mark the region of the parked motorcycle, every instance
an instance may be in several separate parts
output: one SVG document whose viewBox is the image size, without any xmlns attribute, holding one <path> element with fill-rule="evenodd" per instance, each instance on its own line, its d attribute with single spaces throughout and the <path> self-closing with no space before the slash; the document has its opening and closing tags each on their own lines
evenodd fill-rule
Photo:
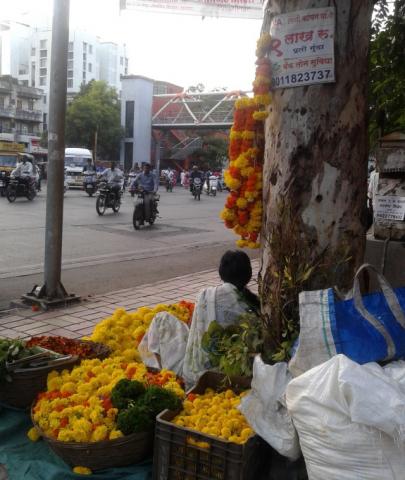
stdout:
<svg viewBox="0 0 405 480">
<path fill-rule="evenodd" d="M 35 180 L 29 179 L 28 183 L 24 181 L 19 177 L 10 177 L 8 185 L 6 189 L 6 194 L 7 200 L 11 203 L 15 201 L 17 197 L 21 196 L 25 196 L 30 202 L 35 198 L 36 194 Z"/>
<path fill-rule="evenodd" d="M 204 185 L 203 189 L 207 196 L 208 195 L 216 196 L 218 185 L 218 180 L 216 176 L 210 176 L 208 180 L 208 181 L 205 182 Z M 209 189 L 207 184 L 209 181 Z"/>
<path fill-rule="evenodd" d="M 103 181 L 99 184 L 98 188 L 96 204 L 96 210 L 99 216 L 103 216 L 107 208 L 111 208 L 117 214 L 119 210 L 121 205 L 121 192 L 117 195 L 112 190 L 111 186 L 107 182 Z"/>
<path fill-rule="evenodd" d="M 91 198 L 96 191 L 97 191 L 97 187 L 96 174 L 94 173 L 84 173 L 83 188 L 87 194 L 88 194 Z"/>
<path fill-rule="evenodd" d="M 200 200 L 202 189 L 202 182 L 201 178 L 197 177 L 193 179 L 192 194 L 194 197 L 194 199 Z"/>
<path fill-rule="evenodd" d="M 145 191 L 140 187 L 137 191 L 137 197 L 133 214 L 133 225 L 135 230 L 139 230 L 141 225 L 144 225 L 145 222 L 147 222 L 151 225 L 153 225 L 156 219 L 158 212 L 157 203 L 160 199 L 159 195 L 155 194 L 150 211 L 150 215 L 148 219 L 147 217 L 145 209 Z"/>
</svg>

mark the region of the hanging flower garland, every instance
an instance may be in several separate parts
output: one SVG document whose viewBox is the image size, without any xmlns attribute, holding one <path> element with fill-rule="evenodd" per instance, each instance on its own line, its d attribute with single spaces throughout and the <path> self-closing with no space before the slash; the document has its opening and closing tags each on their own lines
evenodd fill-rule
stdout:
<svg viewBox="0 0 405 480">
<path fill-rule="evenodd" d="M 229 156 L 229 165 L 224 174 L 224 180 L 230 191 L 220 216 L 224 221 L 226 227 L 234 230 L 241 238 L 236 242 L 239 247 L 260 248 L 259 238 L 262 222 L 262 175 L 264 152 L 264 123 L 268 115 L 266 109 L 271 101 L 270 89 L 271 85 L 271 71 L 270 62 L 267 56 L 270 49 L 271 39 L 270 34 L 263 34 L 258 41 L 256 52 L 257 60 L 256 76 L 253 85 L 254 98 L 243 97 L 235 101 L 234 122 L 230 133 Z"/>
</svg>

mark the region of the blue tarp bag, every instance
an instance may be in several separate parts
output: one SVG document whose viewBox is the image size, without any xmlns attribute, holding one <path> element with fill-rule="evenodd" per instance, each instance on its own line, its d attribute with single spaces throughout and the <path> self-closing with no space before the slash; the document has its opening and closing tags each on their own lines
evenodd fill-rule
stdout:
<svg viewBox="0 0 405 480">
<path fill-rule="evenodd" d="M 361 364 L 374 361 L 386 361 L 405 358 L 405 287 L 393 290 L 385 278 L 372 265 L 364 264 L 357 272 L 354 279 L 354 284 L 351 298 L 346 300 L 337 300 L 333 289 L 305 292 L 301 292 L 299 297 L 300 315 L 300 333 L 297 348 L 290 362 L 289 367 L 294 376 L 301 374 L 313 367 L 322 363 L 337 354 L 343 354 Z M 381 292 L 362 296 L 360 292 L 359 277 L 360 273 L 367 269 L 372 270 L 376 273 Z"/>
</svg>

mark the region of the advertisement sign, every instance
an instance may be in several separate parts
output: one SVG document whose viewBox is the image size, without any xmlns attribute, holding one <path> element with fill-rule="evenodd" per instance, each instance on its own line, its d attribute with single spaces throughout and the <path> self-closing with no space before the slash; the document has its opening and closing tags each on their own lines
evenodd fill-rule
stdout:
<svg viewBox="0 0 405 480">
<path fill-rule="evenodd" d="M 131 9 L 160 13 L 165 13 L 193 15 L 205 17 L 223 17 L 253 19 L 263 19 L 263 0 L 120 0 L 120 10 Z"/>
<path fill-rule="evenodd" d="M 15 152 L 20 152 L 20 153 L 25 151 L 25 145 L 23 144 L 12 142 L 8 142 L 0 141 L 0 151 Z"/>
<path fill-rule="evenodd" d="M 272 45 L 270 55 L 272 66 L 272 88 L 286 88 L 313 84 L 335 82 L 334 60 L 335 7 L 323 7 L 292 12 L 273 17 L 270 27 L 270 34 L 272 38 Z"/>
<path fill-rule="evenodd" d="M 405 197 L 395 196 L 389 196 L 375 195 L 375 204 L 374 215 L 376 220 L 387 221 L 385 220 L 401 221 L 405 221 Z"/>
</svg>

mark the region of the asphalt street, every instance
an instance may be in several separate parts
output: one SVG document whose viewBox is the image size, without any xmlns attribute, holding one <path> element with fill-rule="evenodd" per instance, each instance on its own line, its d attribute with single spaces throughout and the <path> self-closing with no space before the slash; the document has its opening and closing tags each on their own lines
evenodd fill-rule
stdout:
<svg viewBox="0 0 405 480">
<path fill-rule="evenodd" d="M 126 192 L 120 212 L 115 215 L 110 208 L 103 217 L 99 217 L 95 208 L 96 197 L 89 198 L 82 190 L 70 190 L 66 193 L 64 203 L 63 259 L 62 281 L 68 292 L 85 296 L 102 293 L 175 277 L 216 267 L 223 252 L 230 248 L 235 248 L 235 237 L 231 231 L 225 229 L 219 215 L 225 200 L 226 192 L 218 193 L 217 197 L 203 195 L 200 202 L 193 199 L 189 192 L 177 186 L 171 194 L 161 188 L 159 192 L 161 196 L 159 207 L 160 216 L 155 225 L 143 227 L 140 231 L 135 231 L 132 225 L 134 199 Z M 46 187 L 32 202 L 20 197 L 11 205 L 6 198 L 0 198 L 0 308 L 6 308 L 11 300 L 43 283 L 43 272 L 45 229 Z"/>
</svg>

